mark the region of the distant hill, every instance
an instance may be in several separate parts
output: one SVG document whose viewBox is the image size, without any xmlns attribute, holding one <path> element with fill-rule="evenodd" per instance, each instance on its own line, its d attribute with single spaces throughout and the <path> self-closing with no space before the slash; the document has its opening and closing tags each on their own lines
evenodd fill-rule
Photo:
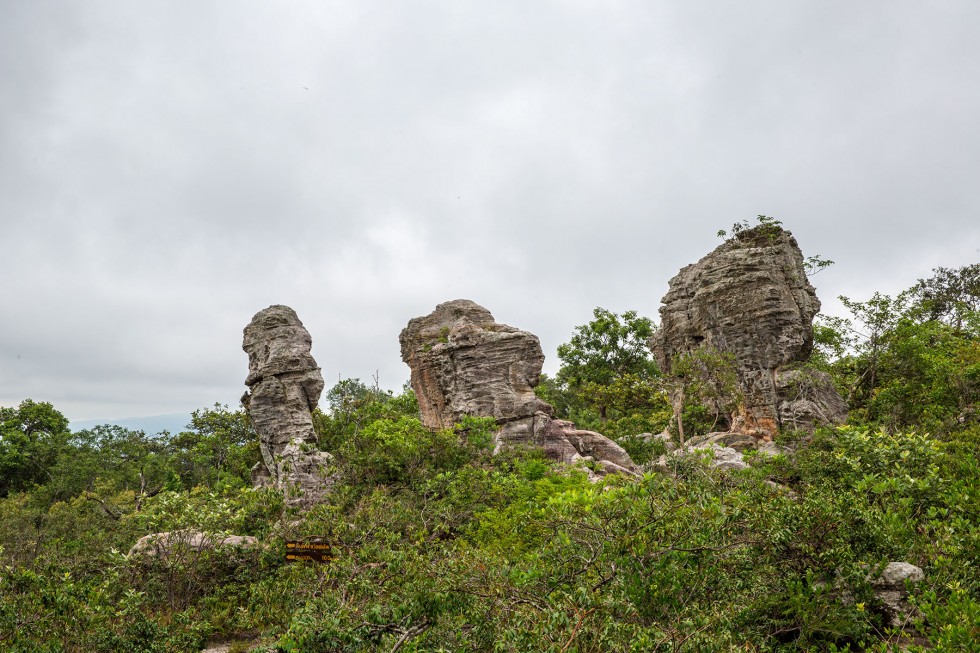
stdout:
<svg viewBox="0 0 980 653">
<path fill-rule="evenodd" d="M 191 418 L 190 413 L 173 413 L 168 414 L 116 419 L 96 419 L 72 421 L 70 427 L 72 431 L 82 430 L 105 424 L 117 425 L 132 430 L 142 430 L 148 434 L 155 434 L 166 430 L 172 433 L 176 433 L 186 430 Z"/>
</svg>

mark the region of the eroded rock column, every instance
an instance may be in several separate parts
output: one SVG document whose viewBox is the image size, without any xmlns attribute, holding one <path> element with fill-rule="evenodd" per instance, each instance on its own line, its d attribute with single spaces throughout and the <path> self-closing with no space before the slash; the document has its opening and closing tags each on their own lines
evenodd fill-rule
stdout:
<svg viewBox="0 0 980 653">
<path fill-rule="evenodd" d="M 253 481 L 258 486 L 271 486 L 282 490 L 291 505 L 307 506 L 316 503 L 333 483 L 326 469 L 330 459 L 330 455 L 317 449 L 317 440 L 312 421 L 312 412 L 317 406 L 324 384 L 320 370 L 311 354 L 312 339 L 295 312 L 287 306 L 273 305 L 257 313 L 244 331 L 243 348 L 249 358 L 249 373 L 244 383 L 251 389 L 241 398 L 259 437 L 262 461 L 253 468 Z"/>
</svg>

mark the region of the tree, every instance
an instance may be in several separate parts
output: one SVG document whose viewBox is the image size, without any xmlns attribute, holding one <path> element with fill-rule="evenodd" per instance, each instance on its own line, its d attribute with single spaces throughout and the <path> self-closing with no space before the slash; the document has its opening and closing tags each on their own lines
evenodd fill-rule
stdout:
<svg viewBox="0 0 980 653">
<path fill-rule="evenodd" d="M 636 406 L 637 387 L 652 382 L 660 376 L 660 372 L 650 353 L 647 342 L 656 329 L 650 318 L 640 316 L 634 311 L 627 311 L 620 316 L 600 307 L 593 310 L 594 319 L 587 324 L 577 327 L 570 342 L 560 345 L 557 350 L 562 365 L 556 376 L 556 382 L 576 393 L 599 412 L 601 420 L 606 421 L 610 409 Z"/>
<path fill-rule="evenodd" d="M 707 431 L 714 430 L 718 423 L 732 413 L 740 401 L 734 355 L 729 352 L 721 352 L 703 343 L 699 348 L 688 353 L 677 355 L 671 363 L 671 393 L 673 418 L 676 423 L 680 444 L 685 444 L 684 410 L 693 406 L 703 406 L 712 412 L 712 422 Z"/>
<path fill-rule="evenodd" d="M 187 430 L 174 437 L 171 442 L 177 450 L 182 477 L 188 486 L 204 484 L 212 488 L 222 482 L 249 483 L 250 469 L 259 460 L 258 439 L 245 410 L 230 411 L 227 406 L 216 403 L 212 408 L 195 410 Z"/>
<path fill-rule="evenodd" d="M 6 496 L 10 493 L 28 489 L 37 484 L 42 484 L 50 480 L 50 470 L 57 460 L 59 452 L 67 443 L 71 436 L 68 419 L 49 403 L 26 399 L 16 408 L 0 408 L 0 496 Z"/>
<path fill-rule="evenodd" d="M 64 500 L 80 495 L 98 503 L 105 513 L 116 519 L 126 510 L 113 504 L 112 497 L 121 492 L 132 493 L 134 510 L 139 511 L 145 500 L 156 495 L 175 481 L 177 475 L 173 465 L 173 452 L 169 434 L 147 435 L 143 430 L 132 430 L 116 425 L 105 424 L 73 433 L 68 446 L 62 451 L 48 487 L 52 499 Z"/>
<path fill-rule="evenodd" d="M 419 413 L 418 404 L 414 393 L 407 382 L 399 395 L 380 389 L 376 378 L 373 386 L 368 386 L 355 377 L 341 380 L 326 392 L 327 411 L 315 410 L 313 416 L 314 428 L 319 439 L 320 448 L 334 453 L 373 422 L 382 419 L 396 420 L 402 416 L 417 417 Z"/>
<path fill-rule="evenodd" d="M 963 328 L 969 323 L 971 316 L 975 317 L 980 309 L 980 264 L 973 264 L 957 269 L 938 267 L 933 270 L 934 276 L 924 280 L 920 279 L 909 293 L 916 303 L 914 309 L 920 315 L 928 319 L 941 321 L 959 330 Z"/>
<path fill-rule="evenodd" d="M 903 293 L 894 298 L 877 292 L 866 302 L 858 302 L 841 295 L 840 300 L 855 318 L 856 322 L 849 320 L 839 324 L 848 330 L 848 343 L 856 355 L 854 373 L 848 391 L 847 400 L 849 404 L 865 401 L 872 396 L 879 383 L 879 371 L 881 357 L 887 345 L 887 337 L 897 324 L 907 305 L 907 296 Z"/>
<path fill-rule="evenodd" d="M 879 293 L 862 302 L 840 297 L 853 318 L 825 318 L 815 332 L 815 363 L 833 374 L 839 387 L 844 389 L 853 420 L 861 420 L 893 430 L 917 426 L 936 431 L 949 431 L 970 423 L 976 414 L 976 403 L 980 395 L 980 292 L 980 264 L 957 269 L 935 268 L 933 277 L 918 281 L 916 285 L 893 298 Z"/>
</svg>

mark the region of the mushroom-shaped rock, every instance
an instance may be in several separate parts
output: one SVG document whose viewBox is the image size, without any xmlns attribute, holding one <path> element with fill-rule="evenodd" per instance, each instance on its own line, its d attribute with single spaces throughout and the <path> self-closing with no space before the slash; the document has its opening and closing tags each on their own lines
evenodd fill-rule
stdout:
<svg viewBox="0 0 980 653">
<path fill-rule="evenodd" d="M 533 334 L 496 322 L 488 310 L 469 300 L 456 300 L 441 304 L 429 315 L 412 319 L 400 335 L 401 355 L 411 370 L 411 385 L 418 398 L 423 425 L 432 430 L 451 428 L 466 415 L 494 418 L 500 427 L 496 437 L 496 448 L 525 444 L 541 446 L 550 458 L 568 463 L 591 459 L 603 471 L 636 470 L 626 451 L 601 434 L 576 429 L 572 422 L 554 419 L 554 408 L 533 394 L 545 359 L 539 341 Z"/>
<path fill-rule="evenodd" d="M 806 275 L 802 253 L 793 234 L 774 225 L 767 224 L 739 232 L 696 263 L 685 267 L 671 280 L 660 310 L 661 327 L 650 341 L 651 348 L 662 369 L 669 372 L 676 357 L 691 353 L 705 346 L 732 356 L 736 370 L 739 400 L 731 417 L 730 430 L 768 440 L 777 433 L 782 415 L 797 422 L 839 418 L 839 406 L 829 413 L 813 406 L 788 408 L 781 413 L 777 385 L 777 374 L 780 369 L 808 358 L 813 346 L 812 322 L 821 305 Z M 799 417 L 805 408 L 813 414 Z"/>
</svg>

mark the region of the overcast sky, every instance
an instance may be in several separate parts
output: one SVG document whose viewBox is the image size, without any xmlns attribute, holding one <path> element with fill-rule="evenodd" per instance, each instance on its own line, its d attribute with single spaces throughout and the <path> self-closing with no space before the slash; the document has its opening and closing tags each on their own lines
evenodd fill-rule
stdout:
<svg viewBox="0 0 980 653">
<path fill-rule="evenodd" d="M 980 4 L 975 1 L 614 1 L 377 2 L 370 0 L 263 2 L 0 1 L 0 406 L 15 406 L 25 398 L 50 402 L 74 421 L 187 412 L 219 402 L 237 406 L 247 369 L 241 331 L 256 311 L 276 302 L 292 306 L 307 326 L 328 387 L 339 378 L 379 376 L 382 387 L 397 388 L 409 377 L 396 341 L 407 321 L 450 299 L 472 298 L 503 322 L 538 334 L 553 372 L 556 349 L 598 306 L 655 317 L 671 276 L 718 245 L 717 230 L 762 213 L 781 219 L 805 251 L 837 262 L 812 280 L 827 312 L 839 312 L 838 294 L 863 300 L 876 290 L 894 294 L 939 267 L 980 262 Z"/>
</svg>

